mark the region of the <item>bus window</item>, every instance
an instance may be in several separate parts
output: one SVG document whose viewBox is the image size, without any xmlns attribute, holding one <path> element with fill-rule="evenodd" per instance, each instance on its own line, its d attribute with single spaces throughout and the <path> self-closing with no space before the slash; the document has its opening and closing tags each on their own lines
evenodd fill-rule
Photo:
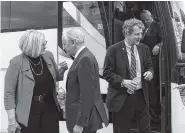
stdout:
<svg viewBox="0 0 185 133">
<path fill-rule="evenodd" d="M 8 17 L 10 14 L 10 9 L 9 11 L 10 7 L 10 2 L 6 1 L 7 2 L 3 1 L 5 2 L 1 2 L 1 30 L 9 29 L 10 25 L 9 17 Z"/>
<path fill-rule="evenodd" d="M 47 44 L 47 50 L 52 51 L 56 59 L 57 55 L 57 35 L 58 13 L 58 3 L 54 1 L 55 2 L 33 1 L 2 1 L 1 4 L 1 33 L 0 37 L 1 43 L 0 48 L 1 46 L 3 58 L 2 59 L 2 66 L 1 66 L 5 71 L 8 66 L 10 59 L 17 55 L 21 53 L 20 48 L 19 50 L 18 43 L 20 38 L 24 31 L 28 29 L 34 29 L 39 30 L 44 33 L 48 43 Z"/>
<path fill-rule="evenodd" d="M 28 29 L 42 29 L 57 28 L 57 19 L 58 15 L 57 11 L 57 2 L 45 2 L 39 1 L 35 2 L 31 1 L 27 2 L 20 1 L 22 2 L 17 1 L 13 2 L 15 1 L 9 2 L 4 1 L 2 2 L 1 3 L 1 14 L 2 12 L 1 21 L 1 32 L 21 31 Z"/>
<path fill-rule="evenodd" d="M 106 44 L 103 30 L 103 26 L 101 18 L 100 11 L 98 6 L 98 2 L 85 1 L 83 2 L 63 2 L 63 12 L 62 10 L 63 18 L 63 26 L 62 24 L 63 30 L 64 35 L 66 31 L 71 29 L 73 28 L 77 28 L 81 29 L 85 36 L 85 44 L 91 51 L 95 56 L 99 64 L 100 72 L 101 73 L 103 68 L 105 53 L 106 55 Z"/>
</svg>

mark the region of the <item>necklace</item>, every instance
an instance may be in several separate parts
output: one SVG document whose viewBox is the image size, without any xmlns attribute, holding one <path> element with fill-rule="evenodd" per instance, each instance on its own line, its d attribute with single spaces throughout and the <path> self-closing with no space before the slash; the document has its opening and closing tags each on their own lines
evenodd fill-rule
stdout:
<svg viewBox="0 0 185 133">
<path fill-rule="evenodd" d="M 31 68 L 33 73 L 38 76 L 40 76 L 43 72 L 43 64 L 41 59 L 40 57 L 39 65 L 41 62 L 41 72 L 40 73 L 36 73 L 33 68 L 31 62 L 30 64 L 30 68 Z"/>
<path fill-rule="evenodd" d="M 36 64 L 29 59 L 30 63 L 31 63 L 35 66 L 38 66 L 39 65 L 41 61 L 41 56 L 40 59 L 38 63 L 36 63 Z"/>
</svg>

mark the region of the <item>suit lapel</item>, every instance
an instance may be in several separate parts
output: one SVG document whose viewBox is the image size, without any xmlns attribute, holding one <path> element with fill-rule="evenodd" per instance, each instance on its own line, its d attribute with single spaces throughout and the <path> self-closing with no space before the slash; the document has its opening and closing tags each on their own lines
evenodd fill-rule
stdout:
<svg viewBox="0 0 185 133">
<path fill-rule="evenodd" d="M 122 46 L 121 44 L 119 49 L 122 55 L 126 65 L 129 70 L 129 63 L 127 53 L 126 47 L 124 42 L 123 40 Z"/>
<path fill-rule="evenodd" d="M 66 88 L 67 90 L 68 81 L 72 70 L 74 69 L 80 58 L 88 49 L 86 48 L 84 48 L 79 54 L 77 57 L 78 58 L 75 58 L 68 72 L 66 84 Z"/>
<path fill-rule="evenodd" d="M 22 70 L 25 75 L 30 79 L 33 81 L 34 81 L 34 78 L 30 67 L 29 60 L 27 56 L 23 55 L 22 66 Z"/>
</svg>

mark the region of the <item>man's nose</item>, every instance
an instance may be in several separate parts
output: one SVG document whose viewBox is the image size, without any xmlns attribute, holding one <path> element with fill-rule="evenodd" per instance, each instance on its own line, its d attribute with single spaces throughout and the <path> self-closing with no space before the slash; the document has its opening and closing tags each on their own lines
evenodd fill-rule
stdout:
<svg viewBox="0 0 185 133">
<path fill-rule="evenodd" d="M 66 48 L 67 47 L 63 46 L 63 49 L 66 53 Z"/>
<path fill-rule="evenodd" d="M 141 39 L 142 38 L 142 34 L 139 34 L 138 38 Z"/>
</svg>

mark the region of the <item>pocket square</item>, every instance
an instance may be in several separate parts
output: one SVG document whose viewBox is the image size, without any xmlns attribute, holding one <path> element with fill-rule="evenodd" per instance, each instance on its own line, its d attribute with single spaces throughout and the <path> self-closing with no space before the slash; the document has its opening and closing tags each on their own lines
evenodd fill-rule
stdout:
<svg viewBox="0 0 185 133">
<path fill-rule="evenodd" d="M 126 50 L 124 48 L 121 49 Z"/>
</svg>

